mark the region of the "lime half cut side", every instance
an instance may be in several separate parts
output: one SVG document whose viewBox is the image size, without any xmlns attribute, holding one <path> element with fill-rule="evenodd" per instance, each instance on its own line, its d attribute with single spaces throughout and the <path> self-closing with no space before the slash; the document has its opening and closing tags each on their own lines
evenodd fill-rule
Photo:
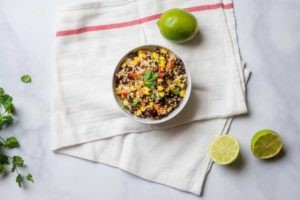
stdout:
<svg viewBox="0 0 300 200">
<path fill-rule="evenodd" d="M 215 163 L 221 165 L 226 165 L 230 164 L 234 161 L 235 161 L 238 156 L 240 148 L 239 149 L 239 144 L 237 140 L 237 139 L 232 136 L 228 135 L 222 135 L 213 140 L 210 146 L 209 152 L 210 156 Z"/>
<path fill-rule="evenodd" d="M 254 156 L 261 159 L 268 159 L 273 157 L 277 155 L 281 150 L 282 149 L 283 143 L 279 135 L 279 134 L 272 130 L 266 129 L 258 132 L 252 137 L 251 144 L 251 150 Z"/>
</svg>

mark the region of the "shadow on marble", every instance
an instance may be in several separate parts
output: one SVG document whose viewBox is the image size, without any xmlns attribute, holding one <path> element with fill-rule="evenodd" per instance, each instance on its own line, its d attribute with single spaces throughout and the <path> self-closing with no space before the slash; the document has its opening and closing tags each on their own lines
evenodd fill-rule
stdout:
<svg viewBox="0 0 300 200">
<path fill-rule="evenodd" d="M 226 166 L 225 167 L 230 170 L 238 172 L 242 170 L 244 168 L 245 164 L 245 160 L 243 156 L 243 152 L 241 150 L 240 152 L 237 159 L 231 164 Z"/>
<path fill-rule="evenodd" d="M 286 149 L 283 147 L 279 153 L 279 154 L 272 158 L 264 160 L 262 160 L 262 162 L 271 163 L 276 162 L 280 160 L 284 157 L 285 157 L 285 156 L 287 153 Z"/>
</svg>

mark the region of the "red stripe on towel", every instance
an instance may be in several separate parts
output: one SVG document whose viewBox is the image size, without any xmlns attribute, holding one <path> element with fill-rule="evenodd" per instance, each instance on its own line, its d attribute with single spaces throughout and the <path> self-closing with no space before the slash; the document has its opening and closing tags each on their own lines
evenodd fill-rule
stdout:
<svg viewBox="0 0 300 200">
<path fill-rule="evenodd" d="M 109 24 L 101 25 L 89 26 L 76 29 L 67 30 L 59 31 L 56 34 L 57 37 L 73 35 L 94 31 L 99 31 L 113 29 L 126 27 L 140 24 L 158 19 L 162 14 L 163 13 L 158 13 L 160 14 L 157 14 L 138 19 L 124 22 Z M 208 10 L 212 10 L 221 8 L 226 9 L 230 9 L 234 8 L 232 3 L 228 4 L 218 3 L 217 4 L 213 4 L 197 6 L 186 8 L 183 9 L 189 12 L 194 12 Z"/>
</svg>

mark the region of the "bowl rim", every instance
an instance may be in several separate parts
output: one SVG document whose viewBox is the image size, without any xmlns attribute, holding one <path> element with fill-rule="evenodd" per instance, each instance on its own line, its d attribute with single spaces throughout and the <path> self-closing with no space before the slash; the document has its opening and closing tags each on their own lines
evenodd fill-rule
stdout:
<svg viewBox="0 0 300 200">
<path fill-rule="evenodd" d="M 180 113 L 186 105 L 190 97 L 192 88 L 192 84 L 191 77 L 189 69 L 182 58 L 178 56 L 178 54 L 174 51 L 168 48 L 161 45 L 153 44 L 148 44 L 144 45 L 138 46 L 130 50 L 122 56 L 122 57 L 115 66 L 115 68 L 113 72 L 112 85 L 112 91 L 114 99 L 114 101 L 121 110 L 124 115 L 140 123 L 147 124 L 159 124 L 163 123 L 172 119 Z M 121 65 L 126 58 L 127 58 L 128 54 L 134 51 L 137 51 L 141 49 L 148 49 L 152 50 L 156 48 L 164 48 L 173 53 L 179 58 L 182 60 L 186 72 L 187 78 L 187 83 L 188 83 L 185 96 L 179 106 L 165 117 L 156 120 L 144 118 L 139 118 L 132 114 L 128 111 L 121 107 L 120 103 L 119 98 L 115 93 L 114 91 L 115 87 L 115 75 L 121 66 Z"/>
</svg>

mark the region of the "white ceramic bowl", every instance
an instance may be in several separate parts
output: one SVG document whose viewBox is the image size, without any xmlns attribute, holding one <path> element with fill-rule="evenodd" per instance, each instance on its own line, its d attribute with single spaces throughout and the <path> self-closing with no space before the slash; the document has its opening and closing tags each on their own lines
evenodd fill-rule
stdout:
<svg viewBox="0 0 300 200">
<path fill-rule="evenodd" d="M 191 79 L 190 73 L 188 68 L 185 64 L 183 60 L 178 55 L 178 54 L 171 50 L 165 47 L 158 45 L 143 45 L 145 46 L 140 46 L 131 50 L 122 57 L 116 66 L 113 76 L 112 81 L 112 91 L 117 104 L 124 114 L 130 118 L 138 122 L 148 124 L 159 124 L 167 121 L 173 118 L 180 113 L 187 103 L 191 93 L 192 84 Z M 156 50 L 154 49 L 158 48 L 164 48 L 171 52 L 173 52 L 176 56 L 182 60 L 186 72 L 187 78 L 187 85 L 186 92 L 185 96 L 178 107 L 176 108 L 170 113 L 167 116 L 160 119 L 139 118 L 129 112 L 129 110 L 122 108 L 120 98 L 115 94 L 114 89 L 116 85 L 115 76 L 122 64 L 130 53 L 142 49 Z"/>
</svg>

